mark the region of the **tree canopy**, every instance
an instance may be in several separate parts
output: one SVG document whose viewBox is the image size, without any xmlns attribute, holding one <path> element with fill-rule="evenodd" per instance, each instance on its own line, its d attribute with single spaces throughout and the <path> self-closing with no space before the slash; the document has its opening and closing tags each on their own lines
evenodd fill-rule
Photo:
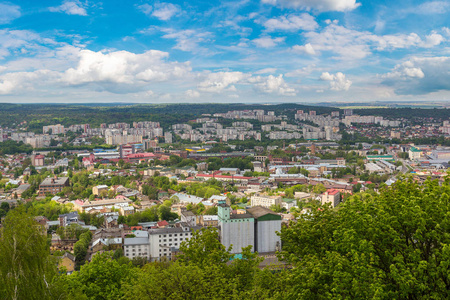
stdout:
<svg viewBox="0 0 450 300">
<path fill-rule="evenodd" d="M 296 267 L 288 277 L 288 298 L 307 299 L 335 299 L 339 298 L 360 299 L 376 298 L 381 299 L 444 299 L 450 296 L 449 288 L 450 236 L 449 178 L 440 186 L 437 181 L 427 181 L 422 187 L 411 180 L 400 181 L 391 188 L 386 188 L 379 194 L 359 194 L 350 198 L 336 210 L 326 207 L 312 211 L 311 215 L 301 216 L 297 222 L 282 230 L 281 235 L 284 247 L 281 257 Z"/>
</svg>

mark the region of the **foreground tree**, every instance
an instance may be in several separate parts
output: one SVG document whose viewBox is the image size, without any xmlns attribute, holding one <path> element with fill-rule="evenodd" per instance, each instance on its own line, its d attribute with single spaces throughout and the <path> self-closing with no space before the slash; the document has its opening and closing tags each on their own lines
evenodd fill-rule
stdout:
<svg viewBox="0 0 450 300">
<path fill-rule="evenodd" d="M 72 273 L 72 275 L 66 276 L 62 279 L 67 290 L 67 299 L 122 299 L 124 296 L 123 284 L 137 277 L 138 270 L 129 262 L 125 264 L 120 264 L 118 260 L 113 260 L 113 251 L 94 255 L 92 261 L 82 266 L 80 271 Z"/>
<path fill-rule="evenodd" d="M 437 181 L 427 181 L 422 187 L 411 180 L 399 181 L 393 187 L 382 190 L 380 194 L 360 194 L 350 198 L 336 210 L 325 208 L 313 211 L 311 215 L 302 217 L 287 228 L 282 229 L 281 236 L 284 243 L 281 257 L 294 265 L 295 269 L 289 275 L 286 298 L 295 299 L 359 299 L 363 298 L 392 299 L 444 299 L 450 297 L 450 186 L 448 176 L 441 187 Z"/>
<path fill-rule="evenodd" d="M 30 216 L 26 214 L 23 206 L 10 211 L 2 224 L 3 226 L 0 231 L 0 299 L 58 299 L 60 295 L 59 290 L 56 284 L 57 274 L 57 265 L 55 260 L 49 254 L 49 250 L 47 244 L 46 231 Z"/>
</svg>

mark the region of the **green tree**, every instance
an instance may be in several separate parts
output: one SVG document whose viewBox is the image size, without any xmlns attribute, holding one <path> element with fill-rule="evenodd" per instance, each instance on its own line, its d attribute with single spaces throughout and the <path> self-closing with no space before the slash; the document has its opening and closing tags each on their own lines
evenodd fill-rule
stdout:
<svg viewBox="0 0 450 300">
<path fill-rule="evenodd" d="M 66 282 L 65 283 L 68 289 L 69 299 L 124 299 L 124 290 L 121 288 L 123 283 L 131 281 L 137 274 L 137 270 L 130 263 L 120 264 L 118 260 L 113 260 L 113 252 L 103 252 L 105 253 L 95 255 L 90 263 L 85 264 L 81 267 L 80 271 L 66 277 Z"/>
<path fill-rule="evenodd" d="M 57 275 L 56 262 L 49 253 L 45 231 L 30 215 L 26 214 L 23 207 L 18 207 L 9 213 L 2 224 L 3 226 L 0 230 L 0 294 L 2 299 L 58 299 L 60 295 L 60 291 L 56 283 Z"/>
<path fill-rule="evenodd" d="M 225 264 L 233 256 L 229 253 L 231 250 L 231 246 L 228 250 L 220 242 L 218 238 L 218 232 L 216 228 L 201 228 L 201 230 L 195 231 L 190 239 L 181 243 L 180 248 L 181 253 L 178 257 L 181 263 L 200 265 L 198 266 L 207 265 L 218 265 Z"/>
<path fill-rule="evenodd" d="M 76 268 L 79 269 L 81 265 L 83 265 L 85 262 L 86 257 L 88 248 L 92 237 L 92 233 L 90 231 L 86 231 L 80 235 L 80 239 L 74 244 L 74 253 L 76 260 Z"/>
<path fill-rule="evenodd" d="M 282 228 L 283 251 L 280 257 L 295 266 L 286 283 L 287 298 L 307 299 L 446 299 L 450 297 L 448 270 L 450 258 L 450 212 L 450 193 L 449 176 L 441 186 L 437 181 L 426 181 L 422 187 L 411 180 L 398 181 L 391 187 L 382 189 L 380 194 L 359 194 L 351 197 L 341 204 L 337 211 L 325 206 L 319 210 L 312 210 L 310 215 L 300 217 L 288 227 Z"/>
<path fill-rule="evenodd" d="M 323 193 L 327 190 L 323 184 L 318 184 L 314 186 L 312 190 L 314 193 L 319 194 Z"/>
</svg>

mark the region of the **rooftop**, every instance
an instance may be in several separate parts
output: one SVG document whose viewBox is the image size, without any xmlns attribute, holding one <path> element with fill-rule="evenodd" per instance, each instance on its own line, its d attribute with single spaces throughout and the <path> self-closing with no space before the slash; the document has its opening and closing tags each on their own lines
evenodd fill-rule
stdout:
<svg viewBox="0 0 450 300">
<path fill-rule="evenodd" d="M 61 177 L 57 178 L 51 177 L 53 178 L 48 178 L 44 179 L 44 181 L 39 185 L 63 185 L 70 179 L 67 177 Z"/>
<path fill-rule="evenodd" d="M 253 219 L 254 217 L 254 216 L 248 213 L 244 213 L 246 214 L 230 214 L 230 219 Z"/>
<path fill-rule="evenodd" d="M 247 209 L 247 211 L 252 217 L 257 218 L 269 214 L 275 215 L 279 215 L 278 214 L 267 208 L 260 206 L 257 206 Z"/>
<path fill-rule="evenodd" d="M 140 245 L 149 244 L 149 239 L 145 237 L 136 237 L 134 238 L 124 238 L 124 245 Z"/>
</svg>

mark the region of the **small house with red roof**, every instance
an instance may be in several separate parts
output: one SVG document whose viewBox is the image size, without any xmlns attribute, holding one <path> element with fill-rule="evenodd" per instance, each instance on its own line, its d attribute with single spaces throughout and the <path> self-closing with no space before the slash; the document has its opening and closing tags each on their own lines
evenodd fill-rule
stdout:
<svg viewBox="0 0 450 300">
<path fill-rule="evenodd" d="M 157 223 L 157 227 L 160 228 L 164 228 L 170 225 L 169 224 L 167 221 L 163 220 L 158 222 Z"/>
</svg>

